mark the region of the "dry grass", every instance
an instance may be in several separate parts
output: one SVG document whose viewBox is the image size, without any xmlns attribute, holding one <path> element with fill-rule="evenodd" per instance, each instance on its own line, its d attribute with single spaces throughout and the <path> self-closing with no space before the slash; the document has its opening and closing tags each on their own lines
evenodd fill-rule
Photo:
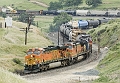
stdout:
<svg viewBox="0 0 120 83">
<path fill-rule="evenodd" d="M 8 71 L 3 69 L 4 68 L 0 68 L 0 83 L 28 83 L 27 80 L 26 80 L 23 78 Z"/>
<path fill-rule="evenodd" d="M 14 69 L 23 69 L 23 65 L 21 65 L 17 64 L 12 61 L 13 58 L 19 58 L 21 60 L 22 64 L 24 64 L 24 60 L 25 52 L 26 52 L 28 48 L 37 47 L 45 47 L 52 44 L 49 40 L 45 38 L 41 32 L 40 33 L 39 29 L 34 26 L 31 25 L 31 28 L 33 28 L 31 32 L 28 33 L 27 44 L 28 45 L 24 45 L 25 33 L 22 31 L 20 31 L 20 28 L 23 28 L 27 26 L 27 24 L 19 22 L 17 22 L 13 21 L 13 26 L 12 28 L 8 27 L 10 28 L 4 28 L 4 19 L 2 18 L 0 18 L 1 19 L 0 22 L 2 22 L 3 26 L 3 28 L 0 28 L 0 66 L 7 69 L 11 71 L 14 71 Z M 3 64 L 4 62 L 4 66 Z"/>
</svg>

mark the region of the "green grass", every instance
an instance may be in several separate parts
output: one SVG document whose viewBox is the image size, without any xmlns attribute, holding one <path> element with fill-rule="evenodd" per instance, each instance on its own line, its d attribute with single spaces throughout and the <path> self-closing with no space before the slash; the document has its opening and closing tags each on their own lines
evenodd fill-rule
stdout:
<svg viewBox="0 0 120 83">
<path fill-rule="evenodd" d="M 34 4 L 30 2 L 27 0 L 18 0 L 20 1 L 12 0 L 7 1 L 9 0 L 1 0 L 0 2 L 0 6 L 6 6 L 4 5 L 9 6 L 9 5 L 12 6 L 12 4 L 15 9 L 17 8 L 18 9 L 35 10 L 47 10 L 47 8 L 45 7 L 43 7 L 37 4 Z M 101 4 L 97 7 L 96 8 L 92 8 L 91 6 L 86 5 L 85 0 L 83 0 L 83 4 L 81 4 L 77 7 L 80 8 L 81 10 L 81 8 L 96 9 L 100 10 L 113 9 L 120 9 L 120 5 L 119 7 L 120 1 L 118 0 L 102 0 L 103 4 Z M 32 0 L 34 1 L 41 2 L 48 5 L 49 7 L 49 3 L 52 1 L 53 2 L 58 1 L 60 0 Z M 71 8 L 73 8 L 72 6 Z M 65 9 L 67 9 L 66 7 Z"/>
<path fill-rule="evenodd" d="M 0 2 L 0 6 L 6 6 L 4 5 L 8 6 L 14 4 L 20 4 L 26 2 L 28 0 L 1 0 Z"/>
<path fill-rule="evenodd" d="M 18 4 L 14 4 L 16 5 L 14 7 L 18 9 L 31 10 L 46 10 L 46 8 L 36 4 L 34 4 L 30 2 L 27 2 L 26 0 L 26 2 Z"/>
<path fill-rule="evenodd" d="M 100 78 L 96 80 L 95 79 L 95 83 L 102 83 L 100 82 L 105 83 L 119 83 L 120 78 L 119 74 L 120 76 L 120 63 L 119 65 L 120 61 L 120 43 L 118 44 L 117 44 L 113 47 L 111 49 L 107 55 L 99 64 L 97 68 L 100 70 Z M 117 50 L 111 50 L 114 49 L 117 48 Z"/>
<path fill-rule="evenodd" d="M 55 17 L 51 16 L 53 17 L 47 16 L 37 16 L 34 20 L 37 25 L 37 21 L 38 23 L 38 25 L 42 32 L 45 32 L 43 31 L 47 32 L 49 29 L 49 25 L 53 23 L 53 18 Z"/>
<path fill-rule="evenodd" d="M 104 24 L 99 26 L 98 28 L 90 30 L 90 33 L 92 31 L 91 35 L 92 35 L 93 40 L 96 44 L 97 40 L 96 41 L 97 36 L 96 36 L 98 32 L 100 32 L 100 36 L 99 36 L 101 40 L 100 44 L 102 48 L 103 47 L 106 46 L 106 45 L 111 47 L 112 46 L 116 43 L 114 42 L 118 42 L 120 38 L 119 35 L 120 31 L 119 26 L 120 28 L 119 21 L 120 23 L 120 19 L 115 19 L 117 20 L 112 20 L 107 23 L 109 24 Z"/>
<path fill-rule="evenodd" d="M 40 47 L 45 47 L 52 44 L 47 38 L 46 40 L 46 36 L 45 38 L 40 30 L 39 32 L 39 29 L 36 27 L 31 25 L 30 27 L 33 28 L 32 32 L 29 32 L 28 34 L 27 41 L 27 45 L 24 45 L 25 37 L 25 33 L 22 31 L 20 31 L 20 28 L 24 28 L 28 25 L 25 23 L 17 22 L 13 21 L 13 27 L 11 28 L 0 28 L 0 66 L 4 68 L 6 68 L 11 71 L 14 71 L 14 69 L 23 69 L 24 67 L 25 66 L 14 63 L 12 59 L 15 58 L 19 58 L 21 61 L 23 65 L 24 63 L 24 56 L 26 55 L 25 52 L 29 49 L 27 48 Z M 10 63 L 5 63 L 8 62 Z M 4 62 L 4 66 L 3 64 Z"/>
<path fill-rule="evenodd" d="M 50 5 L 48 4 L 52 1 L 53 2 L 57 1 L 58 2 L 60 0 L 34 0 L 32 1 L 36 1 L 44 3 L 48 5 Z"/>
<path fill-rule="evenodd" d="M 120 63 L 119 65 L 120 61 L 120 41 L 119 43 L 120 37 L 120 30 L 119 26 L 120 28 L 119 22 L 120 24 L 120 19 L 114 19 L 116 20 L 111 20 L 111 21 L 107 23 L 109 24 L 104 24 L 95 29 L 93 29 L 89 31 L 88 30 L 89 35 L 90 33 L 94 41 L 95 42 L 97 43 L 96 39 L 97 37 L 97 33 L 100 32 L 100 36 L 99 36 L 101 40 L 100 42 L 100 46 L 103 47 L 107 46 L 109 49 L 109 50 L 106 56 L 103 60 L 101 60 L 97 68 L 100 72 L 100 78 L 94 81 L 93 83 L 119 83 L 120 78 L 119 74 L 120 76 Z"/>
</svg>

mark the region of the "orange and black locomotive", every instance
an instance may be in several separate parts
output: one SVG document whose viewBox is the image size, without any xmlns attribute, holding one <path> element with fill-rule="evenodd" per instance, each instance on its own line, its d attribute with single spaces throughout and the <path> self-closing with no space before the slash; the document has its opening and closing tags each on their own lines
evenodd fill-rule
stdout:
<svg viewBox="0 0 120 83">
<path fill-rule="evenodd" d="M 60 63 L 60 66 L 65 66 L 70 65 L 76 62 L 80 59 L 81 56 L 83 56 L 83 58 L 87 58 L 92 51 L 92 41 L 90 37 L 86 35 L 82 35 L 80 41 L 73 42 L 69 42 L 63 45 L 55 46 L 49 46 L 45 48 L 32 48 L 27 51 L 27 55 L 25 57 L 25 67 L 24 71 L 25 73 L 36 72 L 46 70 L 50 68 L 51 68 L 51 64 L 56 63 Z"/>
</svg>

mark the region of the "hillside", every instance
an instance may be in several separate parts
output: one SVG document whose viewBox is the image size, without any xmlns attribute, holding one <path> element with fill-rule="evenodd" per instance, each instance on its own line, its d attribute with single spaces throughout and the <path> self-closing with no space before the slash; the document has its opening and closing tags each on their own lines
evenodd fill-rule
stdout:
<svg viewBox="0 0 120 83">
<path fill-rule="evenodd" d="M 26 79 L 24 79 L 19 76 L 7 71 L 8 70 L 5 70 L 1 68 L 0 69 L 0 83 L 28 83 Z"/>
<path fill-rule="evenodd" d="M 12 0 L 7 1 L 9 0 L 1 0 L 0 2 L 0 6 L 11 6 L 15 9 L 19 9 L 32 10 L 47 10 L 47 7 L 49 7 L 49 3 L 52 1 L 53 2 L 58 1 L 60 0 L 18 0 L 20 1 Z M 120 8 L 119 3 L 120 5 L 120 0 L 102 0 L 103 4 L 99 5 L 98 7 L 94 8 L 85 4 L 85 0 L 83 0 L 83 4 L 80 4 L 77 9 L 96 9 L 100 10 L 113 9 L 118 9 L 119 10 Z M 63 9 L 71 8 L 72 9 L 75 7 L 66 7 Z"/>
<path fill-rule="evenodd" d="M 120 31 L 120 19 L 115 19 L 117 20 L 112 20 L 109 22 L 107 23 L 109 24 L 104 24 L 95 29 L 90 30 L 88 33 L 91 34 L 91 35 L 93 39 L 94 43 L 97 43 L 96 37 L 97 39 L 97 33 L 100 32 L 100 46 L 103 47 L 108 47 L 109 50 L 106 56 L 99 64 L 97 68 L 100 72 L 100 78 L 93 83 L 119 83 L 120 81 L 120 63 L 119 65 L 120 61 L 120 33 L 119 35 Z"/>
<path fill-rule="evenodd" d="M 28 33 L 27 44 L 28 45 L 24 45 L 25 33 L 22 31 L 20 31 L 20 28 L 23 28 L 27 26 L 27 24 L 19 22 L 17 22 L 13 21 L 13 26 L 14 27 L 4 28 L 0 28 L 0 67 L 4 68 L 13 72 L 14 70 L 19 69 L 17 70 L 23 69 L 25 52 L 26 52 L 28 48 L 37 47 L 45 47 L 52 44 L 52 42 L 51 42 L 47 39 L 43 35 L 39 30 L 39 29 L 34 26 L 30 25 L 32 26 L 30 27 L 34 29 L 30 30 L 32 31 Z M 4 27 L 4 24 L 3 18 L 0 18 L 0 22 L 2 22 L 3 23 L 3 27 Z"/>
</svg>

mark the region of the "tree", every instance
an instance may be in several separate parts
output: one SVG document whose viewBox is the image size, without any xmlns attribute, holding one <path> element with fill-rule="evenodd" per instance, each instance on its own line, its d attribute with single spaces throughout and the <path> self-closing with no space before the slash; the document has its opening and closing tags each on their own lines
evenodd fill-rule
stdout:
<svg viewBox="0 0 120 83">
<path fill-rule="evenodd" d="M 49 3 L 50 7 L 49 5 L 48 10 L 55 10 L 63 8 L 62 4 L 59 2 L 51 2 Z"/>
<path fill-rule="evenodd" d="M 2 12 L 0 12 L 0 16 L 3 16 L 1 17 L 6 18 L 6 13 Z"/>
<path fill-rule="evenodd" d="M 82 0 L 65 0 L 65 6 L 69 6 L 67 7 L 72 6 L 77 6 L 82 3 Z"/>
<path fill-rule="evenodd" d="M 55 17 L 54 16 L 53 23 L 55 25 L 50 25 L 50 31 L 57 31 L 61 24 L 69 22 L 71 19 L 72 21 L 72 16 L 70 16 L 66 13 L 62 12 L 61 14 Z"/>
<path fill-rule="evenodd" d="M 62 9 L 64 7 L 77 6 L 82 3 L 82 0 L 60 0 L 57 2 L 50 2 L 49 5 L 48 10 L 53 10 Z"/>
<path fill-rule="evenodd" d="M 20 13 L 18 20 L 21 22 L 28 23 L 28 18 L 29 16 L 29 20 L 33 26 L 34 24 L 35 26 L 34 20 L 35 16 L 33 15 L 28 14 L 26 13 L 22 13 L 21 15 Z"/>
<path fill-rule="evenodd" d="M 71 19 L 72 21 L 72 17 L 67 14 L 68 13 L 62 12 L 61 14 L 56 17 L 54 17 L 53 22 L 56 26 L 60 26 L 61 24 L 69 22 Z"/>
<path fill-rule="evenodd" d="M 86 0 L 86 4 L 90 6 L 96 7 L 97 6 L 100 4 L 102 4 L 102 0 Z"/>
</svg>

